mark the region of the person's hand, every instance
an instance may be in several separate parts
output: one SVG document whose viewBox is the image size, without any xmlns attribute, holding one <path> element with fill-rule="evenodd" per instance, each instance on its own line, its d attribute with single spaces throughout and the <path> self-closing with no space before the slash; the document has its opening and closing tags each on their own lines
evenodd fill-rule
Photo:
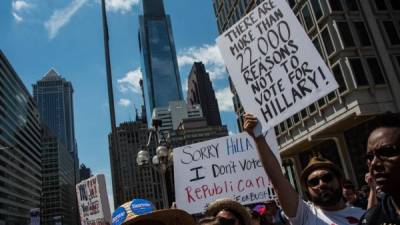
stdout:
<svg viewBox="0 0 400 225">
<path fill-rule="evenodd" d="M 371 186 L 371 185 L 373 181 L 373 179 L 369 172 L 365 174 L 365 182 L 369 185 L 367 186 Z"/>
<path fill-rule="evenodd" d="M 376 189 L 376 183 L 374 179 L 371 175 L 372 174 L 368 172 L 368 173 L 365 174 L 365 182 L 367 183 L 371 190 L 375 191 Z"/>
<path fill-rule="evenodd" d="M 263 134 L 262 133 L 261 125 L 256 117 L 251 114 L 247 113 L 245 113 L 244 116 L 244 129 L 248 134 L 254 138 L 258 137 Z"/>
</svg>

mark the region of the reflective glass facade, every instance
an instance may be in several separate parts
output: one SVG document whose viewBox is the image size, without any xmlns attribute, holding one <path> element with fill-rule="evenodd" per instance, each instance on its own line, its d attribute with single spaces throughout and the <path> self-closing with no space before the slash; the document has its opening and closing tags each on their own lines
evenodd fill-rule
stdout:
<svg viewBox="0 0 400 225">
<path fill-rule="evenodd" d="M 65 145 L 70 152 L 73 152 L 75 144 L 74 131 L 73 106 L 72 99 L 73 89 L 71 83 L 62 78 L 57 72 L 52 69 L 43 77 L 44 78 L 33 85 L 34 97 L 39 109 L 41 119 L 45 122 L 50 129 Z"/>
<path fill-rule="evenodd" d="M 73 89 L 72 84 L 60 76 L 55 70 L 51 69 L 43 78 L 33 85 L 33 95 L 39 111 L 40 118 L 49 128 L 52 133 L 56 135 L 69 152 L 73 155 L 75 162 L 76 181 L 78 182 L 79 172 L 78 166 L 79 166 L 77 149 L 76 147 L 74 127 L 73 100 Z"/>
<path fill-rule="evenodd" d="M 41 143 L 39 118 L 37 109 L 32 98 L 20 79 L 4 55 L 0 50 L 0 224 L 14 225 L 29 224 L 30 220 L 30 210 L 36 208 L 40 208 L 41 184 Z"/>
<path fill-rule="evenodd" d="M 177 62 L 176 53 L 171 24 L 169 16 L 165 14 L 162 0 L 148 0 L 143 2 L 143 15 L 139 16 L 140 25 L 139 36 L 139 42 L 141 54 L 141 58 L 144 86 L 144 92 L 147 120 L 151 121 L 151 116 L 152 112 L 155 107 L 166 107 L 170 101 L 183 100 L 182 90 Z M 147 123 L 151 126 L 151 122 Z"/>
<path fill-rule="evenodd" d="M 42 203 L 41 207 L 42 211 L 41 220 L 41 225 L 51 225 L 55 224 L 54 217 L 59 217 L 63 225 L 73 225 L 78 224 L 76 220 L 78 217 L 76 205 L 76 198 L 74 176 L 74 164 L 72 155 L 67 150 L 57 137 L 51 133 L 45 125 L 43 125 L 42 146 L 42 188 Z"/>
</svg>

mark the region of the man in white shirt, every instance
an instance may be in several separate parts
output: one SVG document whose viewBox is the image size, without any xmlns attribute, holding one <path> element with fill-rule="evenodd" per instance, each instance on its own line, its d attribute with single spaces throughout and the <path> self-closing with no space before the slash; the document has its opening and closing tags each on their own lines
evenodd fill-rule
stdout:
<svg viewBox="0 0 400 225">
<path fill-rule="evenodd" d="M 260 158 L 263 164 L 264 168 L 274 187 L 283 210 L 293 225 L 343 225 L 358 224 L 360 218 L 363 214 L 365 210 L 346 205 L 342 196 L 342 175 L 340 170 L 336 165 L 329 161 L 320 157 L 316 157 L 312 159 L 302 173 L 301 178 L 302 185 L 306 188 L 308 196 L 310 200 L 308 203 L 301 199 L 297 192 L 293 188 L 283 174 L 276 158 L 266 142 L 260 128 L 260 124 L 255 117 L 249 114 L 245 114 L 244 128 L 255 140 Z"/>
</svg>

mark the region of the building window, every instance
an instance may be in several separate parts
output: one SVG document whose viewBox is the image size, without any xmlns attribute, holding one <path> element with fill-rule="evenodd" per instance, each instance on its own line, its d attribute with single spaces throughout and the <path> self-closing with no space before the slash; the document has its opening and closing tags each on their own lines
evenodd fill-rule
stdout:
<svg viewBox="0 0 400 225">
<path fill-rule="evenodd" d="M 361 46 L 371 46 L 371 42 L 366 28 L 363 22 L 354 22 L 354 25 L 356 29 L 360 42 Z"/>
<path fill-rule="evenodd" d="M 326 28 L 321 32 L 321 36 L 323 40 L 326 52 L 328 56 L 332 54 L 334 52 L 334 48 L 329 32 L 327 28 Z"/>
<path fill-rule="evenodd" d="M 297 124 L 300 122 L 300 118 L 298 113 L 294 115 L 293 118 L 294 123 Z"/>
<path fill-rule="evenodd" d="M 305 4 L 304 8 L 302 10 L 303 17 L 308 31 L 309 30 L 314 26 L 314 24 L 313 19 L 312 19 L 309 8 L 308 4 Z"/>
<path fill-rule="evenodd" d="M 389 39 L 391 44 L 394 45 L 399 45 L 400 43 L 400 38 L 392 21 L 383 21 L 383 24 L 387 35 Z"/>
<path fill-rule="evenodd" d="M 291 118 L 291 117 L 286 120 L 286 121 L 288 129 L 290 129 L 293 125 Z"/>
<path fill-rule="evenodd" d="M 354 47 L 355 45 L 351 32 L 351 31 L 347 22 L 337 22 L 337 24 L 340 34 L 341 35 L 344 47 Z"/>
<path fill-rule="evenodd" d="M 345 0 L 346 5 L 348 10 L 351 11 L 357 11 L 359 10 L 356 0 Z"/>
<path fill-rule="evenodd" d="M 315 105 L 315 103 L 312 103 L 309 107 L 310 116 L 311 115 L 313 114 L 316 113 L 317 109 Z"/>
<path fill-rule="evenodd" d="M 313 43 L 315 47 L 318 51 L 320 53 L 321 57 L 323 57 L 323 53 L 321 47 L 321 43 L 320 45 L 319 39 L 317 36 L 313 41 Z"/>
<path fill-rule="evenodd" d="M 393 10 L 400 10 L 400 1 L 398 0 L 391 0 L 391 5 Z"/>
<path fill-rule="evenodd" d="M 388 10 L 387 5 L 386 5 L 384 0 L 373 0 L 375 1 L 375 5 L 378 10 Z"/>
<path fill-rule="evenodd" d="M 319 108 L 323 108 L 326 104 L 326 101 L 324 97 L 318 100 L 318 104 Z"/>
<path fill-rule="evenodd" d="M 318 21 L 323 15 L 323 13 L 319 0 L 311 0 L 310 2 L 316 19 Z"/>
<path fill-rule="evenodd" d="M 286 127 L 284 122 L 283 122 L 279 124 L 280 129 L 282 133 L 286 131 Z"/>
<path fill-rule="evenodd" d="M 280 133 L 278 126 L 275 126 L 274 128 L 276 136 L 277 135 L 281 134 Z"/>
<path fill-rule="evenodd" d="M 357 84 L 357 86 L 364 86 L 368 85 L 368 81 L 367 80 L 365 71 L 363 68 L 361 60 L 358 58 L 350 58 L 349 60 L 352 71 Z"/>
<path fill-rule="evenodd" d="M 336 97 L 336 93 L 337 92 L 333 91 L 327 95 L 327 96 L 329 102 L 333 101 Z"/>
<path fill-rule="evenodd" d="M 369 67 L 371 74 L 375 84 L 385 84 L 385 81 L 382 72 L 381 67 L 380 67 L 377 59 L 375 58 L 367 58 L 368 67 Z"/>
<path fill-rule="evenodd" d="M 304 109 L 300 112 L 300 113 L 303 120 L 307 118 L 308 117 L 308 113 L 306 108 Z"/>
<path fill-rule="evenodd" d="M 338 0 L 328 0 L 330 7 L 332 11 L 343 11 L 343 6 L 342 6 L 340 1 Z"/>
<path fill-rule="evenodd" d="M 343 74 L 339 63 L 332 68 L 332 70 L 333 74 L 339 86 L 338 90 L 339 90 L 340 94 L 341 93 L 345 92 L 347 90 L 347 86 L 345 82 Z"/>
<path fill-rule="evenodd" d="M 288 0 L 288 2 L 291 8 L 293 8 L 296 3 L 295 0 Z"/>
</svg>

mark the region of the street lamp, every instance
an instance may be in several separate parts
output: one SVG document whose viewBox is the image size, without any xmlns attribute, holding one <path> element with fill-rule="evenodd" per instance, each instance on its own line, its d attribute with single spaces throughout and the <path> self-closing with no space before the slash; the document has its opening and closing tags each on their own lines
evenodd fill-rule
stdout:
<svg viewBox="0 0 400 225">
<path fill-rule="evenodd" d="M 170 145 L 162 132 L 159 132 L 158 127 L 161 126 L 161 120 L 157 120 L 153 119 L 153 126 L 150 130 L 149 137 L 147 144 L 144 149 L 139 151 L 136 160 L 138 165 L 141 166 L 147 165 L 153 168 L 159 173 L 160 177 L 163 204 L 163 208 L 169 208 L 167 193 L 167 188 L 166 181 L 165 177 L 167 169 L 172 163 L 172 152 L 170 149 Z M 150 165 L 150 157 L 149 148 L 153 135 L 156 139 L 157 146 L 156 151 L 156 155 L 152 156 L 151 163 Z M 161 140 L 159 137 L 160 133 L 166 144 L 161 144 Z"/>
</svg>

